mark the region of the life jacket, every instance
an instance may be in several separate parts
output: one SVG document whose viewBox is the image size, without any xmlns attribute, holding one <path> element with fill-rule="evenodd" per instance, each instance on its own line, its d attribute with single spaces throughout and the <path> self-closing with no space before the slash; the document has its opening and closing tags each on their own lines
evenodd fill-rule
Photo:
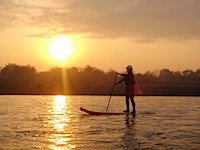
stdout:
<svg viewBox="0 0 200 150">
<path fill-rule="evenodd" d="M 125 83 L 127 86 L 131 86 L 136 84 L 134 74 L 127 74 L 124 79 Z"/>
</svg>

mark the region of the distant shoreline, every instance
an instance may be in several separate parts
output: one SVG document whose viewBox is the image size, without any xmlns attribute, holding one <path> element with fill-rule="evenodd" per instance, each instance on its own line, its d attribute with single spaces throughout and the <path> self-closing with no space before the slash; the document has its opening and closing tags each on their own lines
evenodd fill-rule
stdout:
<svg viewBox="0 0 200 150">
<path fill-rule="evenodd" d="M 22 66 L 15 64 L 7 64 L 4 68 L 0 69 L 0 95 L 110 95 L 112 86 L 113 86 L 113 81 L 116 75 L 116 71 L 112 70 L 106 72 L 99 69 L 91 66 L 87 66 L 84 68 L 75 68 L 77 67 L 69 68 L 54 68 L 49 71 L 45 72 L 39 72 L 32 66 Z M 175 72 L 168 69 L 161 69 L 158 75 L 153 72 L 148 72 L 144 74 L 139 73 L 135 75 L 136 84 L 135 87 L 134 92 L 136 96 L 200 96 L 200 69 L 193 71 L 188 69 L 182 72 L 178 71 Z M 123 96 L 125 93 L 125 85 L 123 82 L 122 84 L 116 85 L 112 94 L 118 96 Z M 121 80 L 121 76 L 117 76 L 117 81 Z"/>
<path fill-rule="evenodd" d="M 43 96 L 49 96 L 47 95 L 52 96 L 58 95 L 71 96 L 126 96 L 122 94 L 115 94 L 111 95 L 107 94 L 37 94 L 25 93 L 27 94 L 21 93 L 0 93 L 0 96 L 9 95 L 14 95 L 18 96 L 20 95 L 35 96 L 41 96 L 45 95 Z M 166 96 L 173 97 L 175 96 L 180 97 L 178 96 L 182 97 L 180 96 L 189 97 L 200 97 L 200 93 L 199 95 L 194 95 L 190 94 L 192 95 L 135 95 L 135 97 L 148 96 Z"/>
</svg>

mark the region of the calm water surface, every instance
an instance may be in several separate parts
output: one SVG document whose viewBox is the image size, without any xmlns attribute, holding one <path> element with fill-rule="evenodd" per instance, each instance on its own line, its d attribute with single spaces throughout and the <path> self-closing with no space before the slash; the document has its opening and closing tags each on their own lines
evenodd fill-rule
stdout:
<svg viewBox="0 0 200 150">
<path fill-rule="evenodd" d="M 70 149 L 79 150 L 108 150 L 112 149 L 121 150 L 148 149 L 167 149 L 171 150 L 181 149 L 179 150 L 187 149 L 196 150 L 200 149 L 200 97 L 135 97 L 137 112 L 136 117 L 123 115 L 101 116 L 92 116 L 85 114 L 78 109 L 81 107 L 97 111 L 105 111 L 109 97 L 105 96 L 0 96 L 0 150 L 35 150 L 39 149 L 46 150 L 66 150 Z M 124 97 L 119 97 L 112 97 L 109 109 L 109 111 L 116 112 L 122 112 L 125 108 L 125 104 Z"/>
</svg>

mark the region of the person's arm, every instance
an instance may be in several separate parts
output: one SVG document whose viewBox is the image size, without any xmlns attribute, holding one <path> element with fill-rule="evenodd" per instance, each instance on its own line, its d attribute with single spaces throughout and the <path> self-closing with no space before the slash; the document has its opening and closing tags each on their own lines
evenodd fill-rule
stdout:
<svg viewBox="0 0 200 150">
<path fill-rule="evenodd" d="M 116 74 L 118 75 L 125 76 L 126 76 L 126 74 L 122 74 L 117 72 Z"/>
</svg>

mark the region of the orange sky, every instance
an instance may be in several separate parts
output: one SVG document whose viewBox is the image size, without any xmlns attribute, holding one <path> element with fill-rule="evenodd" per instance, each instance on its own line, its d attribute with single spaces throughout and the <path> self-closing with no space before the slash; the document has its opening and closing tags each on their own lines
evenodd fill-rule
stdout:
<svg viewBox="0 0 200 150">
<path fill-rule="evenodd" d="M 119 71 L 124 71 L 127 64 L 132 64 L 134 68 L 135 72 L 141 72 L 152 71 L 160 69 L 167 68 L 174 71 L 178 70 L 182 71 L 186 69 L 191 69 L 195 70 L 200 68 L 200 61 L 199 57 L 200 49 L 200 18 L 200 1 L 196 0 L 150 0 L 117 0 L 113 1 L 101 0 L 85 0 L 81 1 L 73 0 L 47 0 L 41 2 L 30 0 L 0 0 L 0 66 L 3 67 L 9 63 L 14 63 L 22 65 L 34 65 L 38 71 L 45 71 L 55 66 L 61 65 L 62 63 L 53 59 L 49 53 L 49 46 L 53 40 L 61 34 L 72 39 L 73 50 L 73 54 L 65 61 L 65 65 L 69 67 L 82 67 L 89 65 L 105 70 L 112 69 Z"/>
</svg>

